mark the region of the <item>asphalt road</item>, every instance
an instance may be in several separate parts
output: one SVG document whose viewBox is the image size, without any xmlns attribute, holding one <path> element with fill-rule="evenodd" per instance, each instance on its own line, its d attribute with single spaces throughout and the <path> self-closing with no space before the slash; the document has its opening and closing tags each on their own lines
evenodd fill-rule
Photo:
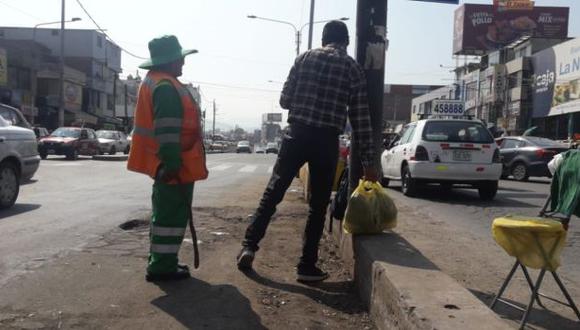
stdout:
<svg viewBox="0 0 580 330">
<path fill-rule="evenodd" d="M 513 214 L 532 216 L 537 216 L 544 204 L 549 194 L 550 186 L 550 180 L 546 178 L 532 178 L 527 182 L 520 182 L 512 180 L 501 180 L 499 190 L 495 200 L 488 202 L 480 201 L 477 190 L 471 189 L 456 189 L 443 193 L 435 186 L 429 187 L 415 198 L 406 197 L 400 191 L 400 182 L 391 182 L 389 191 L 400 202 L 417 210 L 433 216 L 452 226 L 469 231 L 470 233 L 494 244 L 492 239 L 490 230 L 493 219 L 504 215 Z M 580 225 L 577 225 L 578 218 L 572 218 L 567 239 L 567 246 L 563 252 L 563 272 L 571 275 L 577 274 L 573 276 L 580 285 L 580 278 L 576 275 L 580 273 L 580 259 L 576 256 L 580 255 Z"/>
<path fill-rule="evenodd" d="M 89 158 L 81 158 L 77 161 L 68 161 L 58 157 L 50 157 L 41 162 L 41 166 L 31 182 L 22 186 L 17 203 L 13 208 L 0 212 L 0 287 L 13 276 L 39 266 L 56 256 L 81 247 L 88 242 L 124 222 L 144 214 L 150 209 L 151 180 L 142 175 L 129 172 L 125 169 L 126 162 L 94 161 Z M 266 180 L 270 174 L 275 160 L 275 155 L 251 154 L 209 154 L 208 158 L 209 178 L 195 187 L 194 206 L 214 206 L 218 204 L 227 204 L 227 200 L 223 200 L 228 188 L 248 180 Z"/>
<path fill-rule="evenodd" d="M 78 249 L 124 222 L 146 214 L 150 208 L 151 180 L 142 175 L 129 172 L 125 169 L 126 162 L 93 161 L 88 158 L 70 162 L 56 157 L 41 162 L 41 166 L 32 183 L 22 186 L 18 202 L 12 209 L 0 212 L 0 287 L 16 275 L 36 268 L 58 256 Z M 472 239 L 482 247 L 495 246 L 489 230 L 494 217 L 510 214 L 537 215 L 549 192 L 549 179 L 539 179 L 524 183 L 507 180 L 501 181 L 499 193 L 493 202 L 481 202 L 476 190 L 458 189 L 443 193 L 438 188 L 428 188 L 416 198 L 405 197 L 400 192 L 400 184 L 392 181 L 388 191 L 392 194 L 400 208 L 426 217 L 418 220 L 413 230 L 429 231 L 429 227 L 421 228 L 421 222 L 441 222 L 441 226 L 457 228 L 457 233 L 469 233 L 463 237 L 437 237 L 424 233 L 419 236 L 433 242 L 451 239 L 459 241 Z M 231 205 L 233 200 L 244 200 L 249 205 L 257 205 L 257 194 L 239 195 L 239 189 L 232 189 L 252 180 L 265 184 L 273 168 L 275 156 L 259 154 L 210 154 L 208 158 L 209 178 L 195 186 L 194 207 L 218 207 Z M 576 257 L 580 251 L 580 226 L 576 226 L 577 219 L 573 219 L 566 248 L 563 254 L 563 266 L 559 271 L 567 282 L 572 281 L 572 295 L 576 297 L 580 294 L 580 279 L 580 260 Z M 423 243 L 428 250 L 423 251 L 437 264 L 441 255 L 442 262 L 474 258 L 494 268 L 497 274 L 503 275 L 508 270 L 505 266 L 511 262 L 505 254 L 470 256 L 470 251 L 454 250 L 455 257 L 446 257 L 450 252 L 432 251 L 434 245 Z M 474 281 L 482 280 L 482 276 L 464 271 L 465 266 L 461 260 L 452 265 L 441 267 L 469 287 L 477 287 Z M 493 278 L 483 289 L 487 292 L 494 290 L 499 284 L 499 278 Z M 446 243 L 437 243 L 439 248 L 444 249 Z M 499 255 L 503 264 L 496 263 Z"/>
</svg>

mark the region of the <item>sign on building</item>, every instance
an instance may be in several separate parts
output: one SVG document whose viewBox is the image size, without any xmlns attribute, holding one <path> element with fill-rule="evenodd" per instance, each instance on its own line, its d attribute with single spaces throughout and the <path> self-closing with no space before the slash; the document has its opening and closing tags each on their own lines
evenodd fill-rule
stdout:
<svg viewBox="0 0 580 330">
<path fill-rule="evenodd" d="M 534 6 L 534 1 L 528 0 L 494 0 L 494 7 L 496 7 L 498 11 L 521 10 L 533 10 Z"/>
<path fill-rule="evenodd" d="M 8 81 L 8 67 L 6 51 L 5 50 L 0 48 L 0 86 L 6 86 Z"/>
<path fill-rule="evenodd" d="M 270 122 L 282 122 L 282 113 L 265 113 L 264 115 L 263 113 L 263 117 L 262 121 L 265 123 Z"/>
<path fill-rule="evenodd" d="M 568 35 L 569 7 L 535 7 L 531 10 L 510 10 L 500 11 L 495 9 L 493 5 L 466 4 L 455 10 L 453 53 L 457 55 L 482 55 L 508 45 L 524 36 L 530 36 L 538 38 L 557 39 L 566 39 Z"/>
<path fill-rule="evenodd" d="M 80 111 L 82 107 L 82 86 L 66 81 L 64 83 L 64 91 L 65 109 L 72 111 Z"/>
<path fill-rule="evenodd" d="M 564 114 L 574 112 L 580 112 L 580 39 L 574 39 L 569 41 L 537 53 L 532 58 L 532 63 L 534 72 L 533 81 L 533 102 L 534 106 L 533 113 L 533 118 L 539 118 Z"/>
</svg>

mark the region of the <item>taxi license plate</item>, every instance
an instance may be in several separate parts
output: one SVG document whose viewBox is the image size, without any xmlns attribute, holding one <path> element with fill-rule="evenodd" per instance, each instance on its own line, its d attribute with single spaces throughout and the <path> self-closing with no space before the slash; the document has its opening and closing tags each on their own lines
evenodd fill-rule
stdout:
<svg viewBox="0 0 580 330">
<path fill-rule="evenodd" d="M 470 151 L 460 150 L 454 150 L 453 153 L 453 160 L 456 161 L 471 161 L 472 157 L 471 153 Z"/>
<path fill-rule="evenodd" d="M 49 154 L 55 154 L 55 150 L 53 149 L 48 149 L 47 152 Z"/>
</svg>

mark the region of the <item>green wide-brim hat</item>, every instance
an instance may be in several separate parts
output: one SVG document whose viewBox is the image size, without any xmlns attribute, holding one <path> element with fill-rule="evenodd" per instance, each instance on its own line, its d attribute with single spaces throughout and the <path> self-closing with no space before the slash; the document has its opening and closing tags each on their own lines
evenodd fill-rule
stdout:
<svg viewBox="0 0 580 330">
<path fill-rule="evenodd" d="M 198 51 L 194 49 L 182 49 L 177 38 L 172 35 L 167 35 L 151 40 L 148 45 L 151 58 L 138 67 L 142 69 L 150 69 L 155 66 L 170 63 L 191 54 L 197 53 Z"/>
</svg>

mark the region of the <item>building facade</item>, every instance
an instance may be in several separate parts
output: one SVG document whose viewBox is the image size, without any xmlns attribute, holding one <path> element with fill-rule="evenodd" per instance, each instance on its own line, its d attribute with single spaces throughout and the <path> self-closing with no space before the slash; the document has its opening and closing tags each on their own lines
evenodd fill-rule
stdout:
<svg viewBox="0 0 580 330">
<path fill-rule="evenodd" d="M 531 62 L 533 73 L 529 84 L 532 104 L 531 111 L 531 125 L 537 126 L 539 131 L 542 135 L 556 139 L 580 139 L 580 39 L 576 38 L 554 46 L 532 55 Z"/>
<path fill-rule="evenodd" d="M 538 134 L 549 138 L 561 140 L 571 138 L 580 131 L 580 83 L 580 39 L 550 39 L 523 37 L 511 44 L 482 56 L 478 63 L 470 63 L 456 69 L 456 83 L 417 98 L 413 99 L 411 115 L 411 121 L 420 119 L 418 114 L 429 113 L 433 99 L 457 99 L 465 102 L 466 113 L 480 119 L 508 135 L 519 135 L 533 126 L 538 126 Z"/>
<path fill-rule="evenodd" d="M 389 84 L 384 85 L 383 110 L 383 118 L 385 129 L 393 128 L 400 124 L 409 122 L 411 119 L 411 114 L 412 100 L 416 97 L 426 94 L 443 86 L 419 85 L 411 85 Z"/>
<path fill-rule="evenodd" d="M 65 102 L 65 124 L 70 125 L 80 120 L 95 127 L 110 126 L 118 126 L 123 123 L 115 118 L 115 110 L 118 75 L 121 71 L 121 49 L 116 45 L 107 39 L 103 33 L 93 30 L 67 30 L 65 34 L 65 47 L 63 56 L 65 65 L 85 75 L 84 83 L 80 97 L 74 96 L 78 90 L 77 85 L 67 86 L 66 80 L 64 85 L 65 101 L 68 95 L 74 98 L 74 102 Z M 58 64 L 58 57 L 60 57 L 60 29 L 45 29 L 14 27 L 0 27 L 0 40 L 18 42 L 22 44 L 31 43 L 38 44 L 47 49 L 52 59 L 49 63 Z M 80 110 L 75 110 L 78 99 L 82 101 Z M 48 106 L 53 106 L 49 101 Z"/>
</svg>

